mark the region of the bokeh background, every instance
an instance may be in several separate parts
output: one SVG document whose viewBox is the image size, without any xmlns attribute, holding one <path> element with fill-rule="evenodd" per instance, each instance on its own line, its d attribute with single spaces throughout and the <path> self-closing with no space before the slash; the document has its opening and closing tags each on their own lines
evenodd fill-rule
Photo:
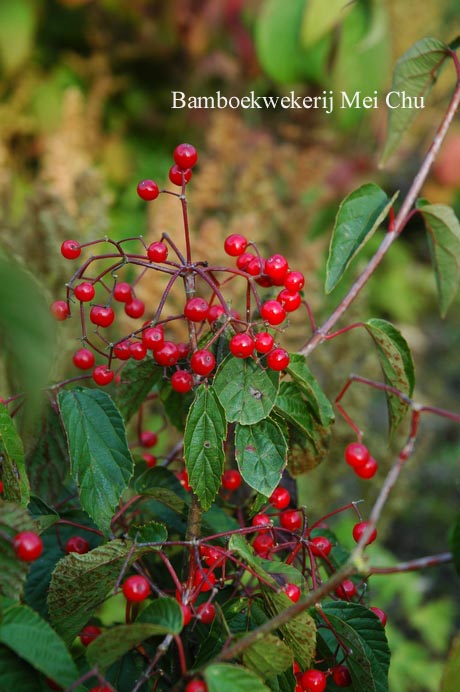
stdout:
<svg viewBox="0 0 460 692">
<path fill-rule="evenodd" d="M 108 234 L 115 239 L 142 234 L 152 240 L 165 231 L 174 236 L 179 225 L 178 206 L 168 199 L 147 207 L 135 194 L 136 181 L 149 176 L 166 185 L 173 147 L 183 140 L 196 144 L 201 159 L 189 189 L 195 256 L 223 261 L 223 238 L 238 231 L 257 241 L 264 252 L 282 251 L 307 275 L 307 294 L 318 323 L 330 313 L 380 240 L 380 232 L 353 264 L 348 276 L 329 297 L 323 292 L 324 266 L 333 222 L 340 199 L 364 182 L 376 181 L 390 193 L 407 189 L 440 120 L 456 77 L 448 68 L 396 154 L 383 170 L 377 166 L 387 124 L 385 109 L 335 111 L 331 116 L 319 111 L 172 110 L 171 90 L 202 96 L 216 94 L 243 96 L 253 90 L 259 95 L 318 95 L 325 89 L 384 93 L 390 87 L 393 64 L 416 40 L 428 35 L 450 42 L 460 33 L 459 0 L 357 0 L 353 2 L 300 0 L 0 0 L 0 259 L 3 265 L 0 311 L 4 355 L 0 370 L 1 394 L 12 395 L 26 378 L 43 377 L 43 360 L 54 363 L 53 378 L 72 375 L 68 355 L 75 347 L 75 335 L 66 324 L 55 343 L 51 326 L 34 304 L 38 284 L 48 303 L 63 296 L 69 269 L 58 248 L 67 237 L 82 242 Z M 435 283 L 422 227 L 412 222 L 340 326 L 377 315 L 394 322 L 409 341 L 416 363 L 418 401 L 458 411 L 460 328 L 458 299 L 444 321 L 439 318 Z M 458 427 L 436 418 L 423 423 L 416 453 L 393 494 L 382 522 L 379 544 L 368 549 L 373 562 L 386 565 L 447 550 L 449 529 L 460 505 L 460 436 Z M 372 602 L 389 612 L 388 636 L 392 650 L 391 689 L 395 692 L 425 692 L 439 689 L 444 661 L 458 623 L 458 580 L 450 566 L 418 573 L 372 578 L 370 584 Z M 342 459 L 344 445 L 351 440 L 350 430 L 338 420 L 329 459 L 299 482 L 299 497 L 313 519 L 345 502 L 362 499 L 364 517 L 405 431 L 388 443 L 385 404 L 381 396 L 354 385 L 345 399 L 383 471 L 370 483 L 351 479 Z M 364 335 L 354 331 L 316 350 L 311 366 L 333 400 L 351 372 L 380 379 L 376 357 Z M 422 194 L 432 202 L 449 203 L 460 212 L 460 122 L 455 122 Z M 296 318 L 287 343 L 292 350 L 303 345 L 310 332 L 304 316 Z M 353 517 L 338 518 L 332 526 L 347 544 Z M 141 297 L 153 303 L 159 298 L 159 287 L 147 285 Z M 31 274 L 18 279 L 11 267 L 21 266 Z"/>
</svg>

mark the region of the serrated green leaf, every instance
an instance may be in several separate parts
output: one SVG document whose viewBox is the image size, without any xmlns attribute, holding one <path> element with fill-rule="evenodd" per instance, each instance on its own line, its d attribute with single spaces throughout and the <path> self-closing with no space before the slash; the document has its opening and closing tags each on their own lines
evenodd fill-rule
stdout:
<svg viewBox="0 0 460 692">
<path fill-rule="evenodd" d="M 316 624 L 313 618 L 307 611 L 303 612 L 291 619 L 279 628 L 285 641 L 293 653 L 296 660 L 302 669 L 309 668 L 316 652 Z M 285 593 L 276 593 L 267 588 L 263 588 L 263 596 L 268 615 L 272 617 L 282 612 L 292 605 L 292 602 Z"/>
<path fill-rule="evenodd" d="M 130 553 L 131 543 L 120 540 L 114 540 L 82 555 L 71 553 L 59 561 L 52 575 L 48 597 L 48 605 L 50 621 L 57 631 L 67 643 L 71 642 L 114 586 L 124 566 L 129 567 L 147 549 L 137 548 Z M 124 564 L 129 556 L 128 564 Z"/>
<path fill-rule="evenodd" d="M 237 422 L 243 425 L 251 425 L 263 419 L 268 417 L 275 403 L 279 386 L 279 373 L 269 369 L 265 370 L 253 360 L 236 358 L 230 355 L 221 363 L 214 380 L 214 389 L 224 410 L 228 422 Z"/>
<path fill-rule="evenodd" d="M 224 443 L 226 435 L 226 422 L 223 412 L 213 388 L 203 384 L 198 388 L 194 402 L 190 409 L 187 419 L 184 437 L 184 457 L 190 485 L 200 501 L 201 506 L 205 510 L 209 509 L 220 486 L 224 465 Z"/>
<path fill-rule="evenodd" d="M 43 412 L 41 421 L 36 423 L 40 426 L 36 436 L 36 443 L 26 456 L 26 466 L 32 491 L 44 501 L 50 504 L 57 502 L 62 496 L 64 483 L 69 473 L 70 465 L 66 438 L 60 417 L 54 408 L 48 405 Z"/>
<path fill-rule="evenodd" d="M 117 406 L 125 421 L 128 421 L 138 410 L 141 404 L 143 403 L 154 386 L 160 383 L 163 377 L 163 369 L 157 365 L 153 358 L 148 357 L 140 361 L 129 360 L 123 368 L 120 383 L 116 390 L 115 398 Z"/>
<path fill-rule="evenodd" d="M 24 461 L 24 448 L 14 423 L 4 405 L 0 403 L 0 456 L 2 460 L 2 478 L 4 485 L 4 499 L 17 503 L 24 507 L 28 505 L 30 497 L 30 489 Z"/>
<path fill-rule="evenodd" d="M 306 358 L 301 354 L 290 354 L 290 362 L 287 371 L 302 392 L 311 406 L 313 411 L 319 422 L 326 426 L 330 425 L 334 420 L 335 416 L 332 404 L 324 393 L 316 379 L 311 372 L 306 363 Z"/>
<path fill-rule="evenodd" d="M 205 668 L 204 672 L 204 676 L 207 686 L 208 692 L 248 692 L 249 689 L 252 692 L 270 692 L 270 690 L 259 677 L 247 669 L 235 664 L 230 664 L 220 663 L 211 665 Z"/>
<path fill-rule="evenodd" d="M 335 26 L 343 21 L 351 8 L 350 3 L 346 0 L 330 0 L 326 5 L 323 0 L 309 0 L 305 6 L 305 10 L 303 16 L 301 30 L 301 38 L 304 46 L 308 46 L 313 45 Z"/>
<path fill-rule="evenodd" d="M 154 624 L 135 622 L 128 625 L 121 625 L 115 626 L 105 631 L 92 642 L 87 648 L 86 653 L 86 657 L 90 666 L 97 666 L 102 670 L 106 669 L 134 647 L 150 637 L 168 633 L 165 628 Z"/>
<path fill-rule="evenodd" d="M 444 317 L 458 290 L 460 279 L 460 223 L 452 207 L 440 204 L 420 206 L 419 210 L 425 222 L 429 247 L 437 284 L 439 304 L 441 316 Z"/>
<path fill-rule="evenodd" d="M 352 260 L 359 251 L 372 236 L 387 215 L 398 193 L 389 199 L 386 193 L 377 185 L 370 183 L 362 186 L 347 196 L 340 205 L 336 218 L 330 244 L 326 270 L 326 277 L 325 290 L 329 294 L 339 282 Z"/>
<path fill-rule="evenodd" d="M 141 613 L 137 619 L 137 622 L 150 624 L 159 628 L 158 634 L 179 634 L 183 627 L 183 614 L 181 608 L 176 599 L 168 597 L 163 597 L 152 601 Z"/>
<path fill-rule="evenodd" d="M 306 435 L 312 435 L 312 417 L 310 408 L 303 398 L 300 390 L 295 382 L 282 382 L 280 388 L 275 407 L 275 412 Z"/>
<path fill-rule="evenodd" d="M 257 642 L 250 646 L 243 654 L 243 661 L 244 665 L 251 669 L 263 680 L 281 674 L 293 664 L 294 659 L 292 651 L 279 638 L 272 634 L 264 635 L 263 640 Z"/>
<path fill-rule="evenodd" d="M 263 68 L 270 77 L 279 82 L 295 82 L 302 76 L 302 54 L 300 48 L 300 29 L 303 15 L 306 4 L 305 0 L 291 0 L 287 2 L 283 0 L 265 0 L 258 15 L 255 30 L 255 41 L 258 58 Z M 276 51 L 272 50 L 274 46 L 278 47 Z"/>
<path fill-rule="evenodd" d="M 377 353 L 386 383 L 408 397 L 412 396 L 415 383 L 414 365 L 408 344 L 400 332 L 390 323 L 381 319 L 370 319 L 364 325 L 373 339 L 377 349 Z M 408 410 L 408 405 L 393 394 L 387 393 L 387 400 L 391 434 L 397 428 Z"/>
<path fill-rule="evenodd" d="M 279 426 L 272 419 L 264 419 L 253 425 L 244 425 L 236 424 L 235 429 L 235 454 L 240 472 L 243 478 L 248 485 L 264 495 L 269 496 L 279 483 L 283 470 L 287 462 L 287 442 L 283 435 Z"/>
<path fill-rule="evenodd" d="M 148 523 L 140 525 L 132 524 L 129 529 L 129 535 L 137 543 L 159 543 L 158 548 L 167 540 L 168 534 L 166 526 L 158 522 L 152 521 Z"/>
<path fill-rule="evenodd" d="M 398 147 L 403 137 L 404 133 L 410 126 L 420 109 L 414 107 L 415 103 L 414 98 L 427 97 L 438 77 L 441 69 L 450 55 L 449 47 L 438 39 L 427 37 L 414 44 L 397 62 L 394 71 L 391 92 L 403 92 L 411 99 L 409 107 L 390 109 L 386 140 L 381 160 L 383 164 Z"/>
<path fill-rule="evenodd" d="M 120 414 L 108 394 L 97 389 L 75 389 L 62 391 L 59 396 L 59 405 L 69 445 L 72 476 L 79 487 L 81 505 L 101 530 L 108 534 L 112 517 L 133 473 L 133 461 L 128 447 L 125 428 Z"/>
<path fill-rule="evenodd" d="M 0 594 L 16 600 L 21 595 L 29 568 L 29 564 L 22 561 L 18 560 L 12 545 L 12 541 L 15 535 L 22 531 L 32 531 L 36 530 L 36 526 L 27 512 L 22 508 L 14 503 L 6 502 L 0 499 L 0 530 L 2 534 L 10 537 L 11 543 L 3 538 L 1 539 L 0 562 Z"/>
<path fill-rule="evenodd" d="M 5 608 L 0 626 L 0 641 L 35 668 L 62 686 L 68 686 L 79 677 L 76 667 L 64 643 L 48 623 L 44 620 L 28 606 L 16 604 L 10 607 Z"/>
<path fill-rule="evenodd" d="M 133 686 L 133 680 L 138 681 L 141 677 L 145 670 L 145 659 L 135 650 L 126 654 L 113 664 L 110 667 L 104 674 L 105 679 L 110 683 L 115 690 L 130 690 Z M 152 692 L 151 686 L 151 682 L 146 682 L 140 687 L 138 692 Z"/>
<path fill-rule="evenodd" d="M 341 640 L 349 649 L 350 653 L 347 659 L 347 666 L 351 673 L 353 684 L 357 689 L 369 692 L 388 692 L 388 670 L 390 659 L 390 653 L 384 629 L 379 620 L 369 609 L 359 604 L 342 602 L 324 604 L 323 609 L 333 630 L 334 634 L 328 629 L 321 629 L 321 637 L 327 644 L 331 652 L 336 651 L 337 641 L 335 635 L 339 636 Z M 320 613 L 314 613 L 319 625 L 323 623 Z"/>
<path fill-rule="evenodd" d="M 456 570 L 460 576 L 460 514 L 455 520 L 453 525 L 451 529 L 449 538 L 450 546 L 453 557 L 453 563 Z"/>
<path fill-rule="evenodd" d="M 440 692 L 457 692 L 458 688 L 458 684 L 460 677 L 460 637 L 458 634 L 452 643 L 447 662 L 444 669 L 440 688 Z"/>
</svg>

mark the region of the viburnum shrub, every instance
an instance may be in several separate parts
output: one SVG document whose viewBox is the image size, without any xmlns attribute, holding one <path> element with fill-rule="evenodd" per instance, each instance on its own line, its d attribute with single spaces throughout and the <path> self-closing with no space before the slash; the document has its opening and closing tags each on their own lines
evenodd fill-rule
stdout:
<svg viewBox="0 0 460 692">
<path fill-rule="evenodd" d="M 13 419 L 22 406 L 22 394 L 3 400 L 0 406 L 0 449 L 2 461 L 0 516 L 1 662 L 9 672 L 9 689 L 138 692 L 168 690 L 214 692 L 329 690 L 348 687 L 356 692 L 386 691 L 390 653 L 385 633 L 386 614 L 372 600 L 372 574 L 399 572 L 452 561 L 460 564 L 459 523 L 454 529 L 453 551 L 389 567 L 373 566 L 371 543 L 377 539 L 376 528 L 392 488 L 413 455 L 422 415 L 443 416 L 460 423 L 459 415 L 414 401 L 414 369 L 409 347 L 397 328 L 379 317 L 334 328 L 414 214 L 426 223 L 443 313 L 448 309 L 459 283 L 460 225 L 452 209 L 416 199 L 460 101 L 460 69 L 455 50 L 434 39 L 423 39 L 398 62 L 395 84 L 410 84 L 411 93 L 426 94 L 443 63 L 454 62 L 458 81 L 448 110 L 419 171 L 400 206 L 374 183 L 365 184 L 345 198 L 337 213 L 326 268 L 326 292 L 333 290 L 366 240 L 386 221 L 386 232 L 378 250 L 323 325 L 316 326 L 308 298 L 308 278 L 279 251 L 264 253 L 243 230 L 222 240 L 229 261 L 224 265 L 194 254 L 185 192 L 199 155 L 192 144 L 179 144 L 168 177 L 175 189 L 162 189 L 152 180 L 141 181 L 136 190 L 143 201 L 160 205 L 162 195 L 174 195 L 182 211 L 184 236 L 161 234 L 148 245 L 142 237 L 63 242 L 60 252 L 70 262 L 70 279 L 50 310 L 58 322 L 70 321 L 79 342 L 72 357 L 74 371 L 69 379 L 50 386 L 39 439 L 28 456 L 29 482 L 22 443 Z M 381 486 L 374 505 L 363 515 L 352 497 L 345 507 L 324 508 L 323 516 L 313 516 L 299 504 L 293 478 L 327 460 L 335 407 L 351 428 L 343 459 L 362 482 L 378 474 Z M 381 383 L 351 374 L 340 391 L 326 394 L 308 367 L 309 354 L 332 338 L 343 338 L 353 328 L 369 335 L 384 374 Z M 374 458 L 372 431 L 362 432 L 342 402 L 352 383 L 386 393 L 392 432 L 406 419 L 409 435 L 385 473 Z M 295 353 L 286 352 L 284 337 L 294 310 L 305 317 L 305 344 Z M 409 109 L 391 114 L 385 156 L 392 152 L 412 114 Z M 346 511 L 355 523 L 349 539 L 341 546 L 333 532 L 335 515 Z M 142 286 L 152 275 L 164 288 L 160 302 L 151 305 Z M 242 286 L 243 303 L 234 304 L 233 285 Z"/>
</svg>

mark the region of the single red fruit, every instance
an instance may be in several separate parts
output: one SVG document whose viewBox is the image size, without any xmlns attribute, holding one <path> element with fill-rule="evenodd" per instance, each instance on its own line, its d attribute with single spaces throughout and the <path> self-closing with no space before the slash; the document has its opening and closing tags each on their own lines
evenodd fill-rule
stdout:
<svg viewBox="0 0 460 692">
<path fill-rule="evenodd" d="M 95 687 L 94 687 L 89 690 L 89 692 L 113 692 L 113 688 L 109 688 L 108 686 L 104 685 L 99 685 Z"/>
<path fill-rule="evenodd" d="M 242 255 L 245 251 L 248 244 L 248 240 L 244 236 L 237 234 L 232 234 L 225 239 L 224 244 L 224 248 L 226 253 L 230 256 L 234 257 L 238 257 Z"/>
<path fill-rule="evenodd" d="M 90 545 L 87 540 L 82 537 L 77 535 L 78 536 L 73 536 L 66 541 L 65 550 L 66 554 L 75 553 L 82 554 L 86 554 L 90 549 Z"/>
<path fill-rule="evenodd" d="M 229 345 L 229 349 L 233 356 L 240 358 L 247 358 L 253 353 L 255 346 L 254 341 L 249 334 L 243 333 L 238 333 L 233 336 L 230 340 Z"/>
<path fill-rule="evenodd" d="M 169 178 L 172 183 L 176 185 L 181 187 L 183 183 L 187 184 L 191 179 L 193 174 L 191 168 L 184 169 L 180 168 L 176 163 L 169 169 Z"/>
<path fill-rule="evenodd" d="M 105 386 L 109 384 L 113 380 L 114 376 L 114 372 L 105 365 L 100 365 L 93 370 L 92 377 L 96 384 L 101 386 Z"/>
<path fill-rule="evenodd" d="M 225 556 L 218 550 L 210 546 L 200 545 L 200 554 L 201 556 L 209 567 L 212 567 L 225 561 Z"/>
<path fill-rule="evenodd" d="M 195 572 L 194 585 L 201 592 L 206 592 L 211 590 L 214 586 L 216 582 L 216 577 L 214 573 L 204 569 L 204 570 Z"/>
<path fill-rule="evenodd" d="M 286 508 L 289 504 L 291 499 L 289 491 L 283 487 L 276 487 L 269 499 L 270 503 L 277 509 L 281 510 Z"/>
<path fill-rule="evenodd" d="M 302 674 L 300 679 L 300 683 L 303 689 L 307 692 L 322 692 L 326 689 L 327 681 L 326 675 L 322 671 L 315 669 L 311 669 Z"/>
<path fill-rule="evenodd" d="M 269 276 L 275 285 L 283 285 L 288 269 L 288 261 L 283 255 L 279 254 L 275 254 L 268 258 L 265 262 L 264 273 Z"/>
<path fill-rule="evenodd" d="M 183 359 L 187 358 L 190 351 L 190 346 L 188 343 L 182 342 L 178 342 L 177 345 L 178 350 L 179 354 L 179 359 Z"/>
<path fill-rule="evenodd" d="M 281 513 L 280 516 L 280 523 L 282 527 L 291 531 L 297 530 L 301 528 L 303 522 L 302 515 L 298 510 L 288 510 Z"/>
<path fill-rule="evenodd" d="M 369 459 L 363 466 L 355 467 L 354 468 L 356 475 L 363 479 L 370 479 L 375 475 L 378 470 L 378 465 L 376 461 L 373 457 L 369 457 Z"/>
<path fill-rule="evenodd" d="M 255 348 L 257 352 L 264 354 L 268 353 L 273 348 L 274 342 L 274 337 L 267 332 L 258 332 L 255 337 Z"/>
<path fill-rule="evenodd" d="M 202 298 L 198 297 L 195 297 L 188 300 L 184 308 L 184 314 L 187 319 L 193 322 L 201 322 L 206 320 L 208 314 L 209 306 L 208 302 Z"/>
<path fill-rule="evenodd" d="M 234 469 L 229 469 L 224 472 L 222 478 L 222 486 L 228 490 L 233 491 L 240 487 L 242 483 L 242 477 L 239 471 Z"/>
<path fill-rule="evenodd" d="M 63 242 L 61 246 L 61 253 L 63 257 L 70 260 L 75 259 L 79 257 L 81 253 L 81 246 L 77 241 L 69 239 Z"/>
<path fill-rule="evenodd" d="M 3 481 L 0 480 L 0 494 L 2 494 L 4 489 L 4 486 Z"/>
<path fill-rule="evenodd" d="M 142 200 L 146 201 L 153 201 L 158 197 L 159 193 L 159 189 L 157 183 L 152 180 L 148 179 L 142 181 L 138 183 L 137 188 L 137 193 Z"/>
<path fill-rule="evenodd" d="M 129 348 L 130 352 L 130 356 L 134 359 L 139 361 L 144 359 L 147 354 L 147 350 L 145 345 L 140 341 L 135 341 L 130 344 Z"/>
<path fill-rule="evenodd" d="M 269 515 L 263 513 L 259 513 L 254 516 L 251 522 L 252 526 L 257 527 L 263 526 L 271 523 L 271 519 Z M 259 533 L 263 533 L 266 532 L 270 529 L 266 528 Z"/>
<path fill-rule="evenodd" d="M 347 687 L 351 685 L 352 681 L 350 673 L 347 667 L 343 665 L 338 665 L 333 667 L 331 671 L 334 683 L 339 687 Z"/>
<path fill-rule="evenodd" d="M 211 306 L 210 305 L 207 316 L 208 323 L 212 324 L 220 317 L 224 314 L 225 314 L 225 310 L 224 309 L 221 305 L 216 304 Z"/>
<path fill-rule="evenodd" d="M 181 611 L 182 609 L 183 619 L 183 626 L 186 626 L 191 621 L 192 617 L 192 613 L 191 609 L 188 605 L 180 603 Z"/>
<path fill-rule="evenodd" d="M 126 314 L 132 318 L 136 319 L 142 317 L 145 311 L 145 306 L 144 302 L 134 297 L 129 303 L 125 303 L 124 310 Z"/>
<path fill-rule="evenodd" d="M 131 353 L 130 349 L 131 343 L 129 340 L 125 340 L 115 345 L 113 349 L 113 353 L 115 357 L 121 360 L 127 360 L 131 357 Z"/>
<path fill-rule="evenodd" d="M 160 241 L 157 241 L 150 244 L 147 250 L 147 254 L 150 261 L 159 263 L 163 262 L 167 259 L 168 253 L 168 248 L 166 244 Z"/>
<path fill-rule="evenodd" d="M 359 468 L 365 465 L 368 461 L 370 457 L 370 453 L 366 446 L 360 443 L 351 443 L 346 447 L 345 452 L 345 461 L 351 466 L 355 469 Z"/>
<path fill-rule="evenodd" d="M 154 358 L 159 365 L 166 366 L 171 366 L 176 364 L 179 358 L 179 351 L 177 345 L 173 342 L 168 341 L 164 341 L 163 345 L 159 348 L 153 351 Z"/>
<path fill-rule="evenodd" d="M 132 298 L 132 289 L 131 285 L 125 282 L 120 282 L 115 285 L 113 292 L 113 298 L 119 302 L 127 303 L 131 302 Z"/>
<path fill-rule="evenodd" d="M 310 540 L 310 548 L 313 555 L 321 557 L 327 557 L 331 551 L 332 545 L 330 541 L 326 537 L 322 536 L 316 536 Z"/>
<path fill-rule="evenodd" d="M 158 435 L 154 431 L 146 430 L 141 432 L 140 437 L 140 442 L 143 447 L 150 448 L 156 445 L 158 441 Z"/>
<path fill-rule="evenodd" d="M 64 688 L 59 685 L 53 680 L 51 678 L 47 677 L 45 680 L 45 681 L 47 685 L 50 689 L 58 691 L 62 691 Z"/>
<path fill-rule="evenodd" d="M 191 486 L 189 484 L 188 474 L 185 468 L 183 470 L 176 473 L 176 476 L 183 488 L 188 492 L 191 490 Z"/>
<path fill-rule="evenodd" d="M 84 282 L 74 287 L 74 294 L 77 299 L 82 302 L 89 302 L 94 298 L 95 294 L 95 290 L 94 285 L 88 282 Z"/>
<path fill-rule="evenodd" d="M 244 252 L 243 254 L 239 255 L 236 263 L 239 270 L 247 272 L 247 268 L 249 264 L 255 257 L 254 253 Z"/>
<path fill-rule="evenodd" d="M 90 319 L 92 323 L 96 325 L 104 328 L 108 327 L 113 323 L 115 316 L 113 309 L 109 306 L 96 305 L 91 308 L 90 313 Z"/>
<path fill-rule="evenodd" d="M 171 377 L 171 386 L 174 391 L 181 393 L 185 393 L 191 390 L 193 386 L 194 382 L 193 377 L 191 373 L 185 370 L 176 370 Z"/>
<path fill-rule="evenodd" d="M 270 533 L 266 532 L 261 532 L 253 539 L 252 545 L 254 549 L 257 554 L 264 557 L 268 557 L 269 551 L 273 547 L 274 543 L 274 538 Z"/>
<path fill-rule="evenodd" d="M 288 291 L 297 292 L 301 290 L 304 287 L 305 281 L 304 277 L 302 273 L 297 271 L 288 271 L 284 279 L 284 286 Z"/>
<path fill-rule="evenodd" d="M 173 157 L 175 162 L 179 168 L 184 169 L 188 169 L 194 167 L 198 159 L 198 154 L 194 146 L 190 144 L 186 143 L 180 143 L 175 149 L 173 153 Z"/>
<path fill-rule="evenodd" d="M 54 318 L 58 321 L 64 321 L 70 314 L 70 310 L 67 301 L 59 300 L 52 303 L 50 310 Z"/>
<path fill-rule="evenodd" d="M 356 542 L 359 542 L 361 538 L 367 529 L 369 524 L 366 522 L 361 522 L 354 525 L 353 530 L 353 537 Z M 377 530 L 374 528 L 370 534 L 365 544 L 368 545 L 375 541 L 377 537 Z"/>
<path fill-rule="evenodd" d="M 278 371 L 284 370 L 289 365 L 290 361 L 290 357 L 287 351 L 281 348 L 276 348 L 270 352 L 267 356 L 267 365 L 271 370 Z"/>
<path fill-rule="evenodd" d="M 91 369 L 94 365 L 95 361 L 95 357 L 92 351 L 85 348 L 81 348 L 75 353 L 73 357 L 73 362 L 76 367 L 83 370 Z"/>
<path fill-rule="evenodd" d="M 150 595 L 151 591 L 150 586 L 146 578 L 141 575 L 134 575 L 127 578 L 123 584 L 122 589 L 124 595 L 127 600 L 131 602 L 140 602 L 146 599 Z"/>
<path fill-rule="evenodd" d="M 259 276 L 263 273 L 264 265 L 264 261 L 262 258 L 254 256 L 246 265 L 245 270 L 250 275 L 255 277 Z"/>
<path fill-rule="evenodd" d="M 372 606 L 374 607 L 370 607 L 370 609 L 379 619 L 384 628 L 387 622 L 387 616 L 385 612 L 379 608 Z"/>
<path fill-rule="evenodd" d="M 214 619 L 216 614 L 216 610 L 214 605 L 210 603 L 204 603 L 199 605 L 197 609 L 198 618 L 205 624 L 211 624 Z"/>
<path fill-rule="evenodd" d="M 148 453 L 144 453 L 142 454 L 142 458 L 146 463 L 146 464 L 149 468 L 154 467 L 155 467 L 157 463 L 157 458 L 152 454 Z"/>
<path fill-rule="evenodd" d="M 21 560 L 27 562 L 33 562 L 39 558 L 43 551 L 43 541 L 39 535 L 31 531 L 23 531 L 16 535 L 13 540 L 13 547 L 17 557 Z"/>
<path fill-rule="evenodd" d="M 192 680 L 188 683 L 187 684 L 185 688 L 185 692 L 207 692 L 208 689 L 206 684 L 203 680 L 195 679 L 193 680 Z"/>
<path fill-rule="evenodd" d="M 291 312 L 296 311 L 300 307 L 302 300 L 300 293 L 296 292 L 291 292 L 286 289 L 284 289 L 278 294 L 277 299 L 281 304 L 284 308 L 286 312 Z"/>
<path fill-rule="evenodd" d="M 335 592 L 338 597 L 344 600 L 351 600 L 357 593 L 356 585 L 351 579 L 346 579 L 336 588 Z"/>
<path fill-rule="evenodd" d="M 156 326 L 154 327 L 150 327 L 142 332 L 142 340 L 147 349 L 155 351 L 161 348 L 164 344 L 164 334 L 162 326 Z"/>
<path fill-rule="evenodd" d="M 283 589 L 286 594 L 291 601 L 296 602 L 298 601 L 301 595 L 301 591 L 299 587 L 295 584 L 291 583 L 287 583 Z"/>
<path fill-rule="evenodd" d="M 94 625 L 86 625 L 81 631 L 79 637 L 82 644 L 86 647 L 95 639 L 101 634 L 102 634 L 102 630 L 98 627 Z"/>
<path fill-rule="evenodd" d="M 214 368 L 216 363 L 214 355 L 210 351 L 206 349 L 201 349 L 194 352 L 192 356 L 190 362 L 191 368 L 193 372 L 201 376 L 205 377 L 209 375 Z"/>
<path fill-rule="evenodd" d="M 274 300 L 269 300 L 264 303 L 261 307 L 261 318 L 271 325 L 276 325 L 280 324 L 284 321 L 286 317 L 286 313 L 284 307 L 278 301 Z"/>
</svg>

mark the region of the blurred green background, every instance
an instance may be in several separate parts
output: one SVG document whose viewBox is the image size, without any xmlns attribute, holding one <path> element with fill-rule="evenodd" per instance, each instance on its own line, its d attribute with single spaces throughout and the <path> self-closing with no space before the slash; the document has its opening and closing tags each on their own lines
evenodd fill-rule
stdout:
<svg viewBox="0 0 460 692">
<path fill-rule="evenodd" d="M 395 157 L 383 171 L 378 168 L 378 154 L 385 136 L 385 109 L 335 111 L 331 116 L 317 110 L 172 110 L 171 90 L 193 95 L 225 94 L 242 97 L 254 90 L 257 95 L 319 95 L 326 89 L 382 93 L 390 87 L 392 67 L 399 56 L 420 38 L 429 35 L 451 42 L 460 32 L 459 0 L 381 0 L 333 1 L 290 0 L 0 0 L 0 244 L 2 271 L 0 295 L 0 337 L 4 354 L 0 375 L 1 396 L 41 383 L 54 360 L 53 378 L 72 375 L 68 355 L 75 347 L 73 324 L 60 327 L 58 345 L 42 305 L 62 297 L 69 270 L 59 251 L 61 241 L 144 234 L 149 238 L 177 230 L 178 209 L 162 201 L 148 209 L 134 194 L 137 180 L 150 176 L 165 184 L 175 144 L 191 140 L 200 150 L 200 163 L 189 190 L 195 256 L 223 261 L 222 241 L 229 232 L 242 232 L 258 242 L 264 252 L 283 251 L 307 274 L 307 294 L 318 322 L 334 307 L 379 241 L 378 236 L 353 264 L 348 278 L 327 298 L 322 289 L 327 247 L 338 202 L 362 182 L 376 181 L 390 193 L 407 190 L 446 106 L 454 81 L 453 70 L 446 71 Z M 342 325 L 377 315 L 396 323 L 412 347 L 418 374 L 416 399 L 428 404 L 458 411 L 460 327 L 458 299 L 443 322 L 438 316 L 435 285 L 422 228 L 415 222 L 408 227 Z M 460 430 L 441 419 L 424 420 L 416 453 L 392 496 L 380 529 L 381 542 L 368 550 L 373 560 L 383 565 L 447 550 L 449 528 L 459 508 Z M 425 692 L 439 689 L 443 663 L 458 622 L 458 581 L 451 567 L 370 580 L 371 601 L 389 612 L 388 634 L 393 651 L 392 692 Z M 349 430 L 338 420 L 330 459 L 299 483 L 300 499 L 313 519 L 351 499 L 364 499 L 364 517 L 405 431 L 388 446 L 385 404 L 381 396 L 354 385 L 344 401 L 362 429 L 383 471 L 368 484 L 350 478 L 342 459 L 343 446 L 350 440 Z M 376 357 L 363 335 L 355 331 L 315 351 L 311 366 L 333 400 L 351 372 L 380 379 Z M 422 194 L 431 201 L 460 205 L 460 125 L 455 123 Z M 295 318 L 288 345 L 294 349 L 304 343 L 310 331 L 303 317 Z M 333 525 L 346 545 L 350 538 L 350 517 Z M 159 287 L 148 285 L 142 298 L 158 301 Z"/>
</svg>

